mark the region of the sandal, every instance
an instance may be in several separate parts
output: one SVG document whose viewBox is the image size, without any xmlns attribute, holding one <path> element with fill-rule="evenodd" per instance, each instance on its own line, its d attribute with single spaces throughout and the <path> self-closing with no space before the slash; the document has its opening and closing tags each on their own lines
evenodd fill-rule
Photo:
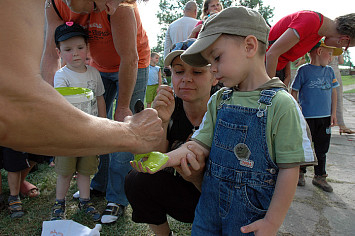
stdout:
<svg viewBox="0 0 355 236">
<path fill-rule="evenodd" d="M 20 188 L 20 193 L 22 197 L 28 197 L 32 198 L 36 197 L 40 195 L 40 192 L 38 188 L 34 185 L 25 180 L 21 183 Z"/>
<path fill-rule="evenodd" d="M 91 216 L 94 222 L 95 221 L 99 221 L 101 217 L 101 214 L 96 210 L 91 201 L 87 201 L 83 203 L 81 202 L 79 202 L 79 209 L 83 211 L 87 214 Z"/>
<path fill-rule="evenodd" d="M 343 133 L 350 134 L 354 134 L 355 132 L 355 131 L 351 130 L 351 129 L 344 126 L 345 127 L 339 127 L 339 132 L 341 136 L 342 134 Z"/>
<path fill-rule="evenodd" d="M 10 201 L 9 200 L 9 204 L 8 208 L 10 213 L 10 217 L 14 219 L 15 218 L 21 218 L 24 214 L 24 212 L 22 206 L 22 201 L 21 203 L 20 199 L 15 199 Z"/>
<path fill-rule="evenodd" d="M 51 221 L 60 220 L 64 220 L 65 218 L 65 203 L 62 203 L 62 204 L 57 201 L 56 201 L 52 209 L 51 217 L 50 219 Z"/>
</svg>

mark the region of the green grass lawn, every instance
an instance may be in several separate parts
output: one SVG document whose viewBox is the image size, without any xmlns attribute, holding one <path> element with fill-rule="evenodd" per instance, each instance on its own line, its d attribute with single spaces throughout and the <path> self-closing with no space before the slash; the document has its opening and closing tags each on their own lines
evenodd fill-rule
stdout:
<svg viewBox="0 0 355 236">
<path fill-rule="evenodd" d="M 354 76 L 348 75 L 350 76 L 342 76 L 343 87 L 344 86 L 355 84 L 355 76 Z M 351 89 L 351 90 L 344 91 L 344 93 L 355 93 L 355 89 Z"/>
<path fill-rule="evenodd" d="M 54 169 L 45 164 L 40 164 L 38 170 L 29 174 L 27 180 L 35 185 L 39 188 L 41 193 L 39 197 L 31 199 L 27 198 L 22 199 L 25 215 L 19 219 L 11 219 L 7 210 L 0 211 L 0 236 L 30 236 L 41 235 L 42 229 L 42 222 L 49 220 L 52 206 L 54 204 L 55 196 L 56 175 Z M 134 223 L 131 219 L 132 208 L 129 206 L 123 217 L 119 219 L 116 223 L 103 225 L 101 235 L 108 235 L 112 236 L 121 235 L 133 236 L 148 235 L 153 235 L 147 224 L 140 224 Z M 78 211 L 78 201 L 72 198 L 72 194 L 77 191 L 76 181 L 73 178 L 66 200 L 66 217 L 90 228 L 95 228 L 95 223 L 89 219 L 86 215 Z M 191 224 L 181 223 L 169 217 L 169 223 L 173 231 L 178 235 L 190 235 L 191 229 Z M 103 197 L 94 197 L 92 200 L 96 208 L 101 212 L 104 210 L 107 203 Z M 2 181 L 3 194 L 8 198 L 9 192 L 7 181 L 7 172 L 1 169 Z"/>
<path fill-rule="evenodd" d="M 349 76 L 342 76 L 343 87 L 344 86 L 354 84 L 355 84 L 355 76 L 347 75 Z"/>
</svg>

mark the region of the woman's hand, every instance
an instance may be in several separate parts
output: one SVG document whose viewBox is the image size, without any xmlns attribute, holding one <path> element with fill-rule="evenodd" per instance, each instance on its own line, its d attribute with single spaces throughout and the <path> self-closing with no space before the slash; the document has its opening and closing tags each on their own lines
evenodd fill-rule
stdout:
<svg viewBox="0 0 355 236">
<path fill-rule="evenodd" d="M 166 85 L 162 85 L 158 87 L 157 95 L 154 100 L 153 103 L 152 107 L 156 110 L 157 110 L 159 118 L 161 119 L 163 123 L 166 123 L 170 121 L 170 119 L 175 107 L 175 102 L 172 88 Z"/>
</svg>

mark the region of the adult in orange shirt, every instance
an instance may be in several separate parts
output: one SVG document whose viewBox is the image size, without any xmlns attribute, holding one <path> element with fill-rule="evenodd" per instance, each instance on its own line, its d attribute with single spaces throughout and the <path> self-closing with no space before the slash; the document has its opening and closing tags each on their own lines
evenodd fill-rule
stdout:
<svg viewBox="0 0 355 236">
<path fill-rule="evenodd" d="M 123 4 L 110 8 L 106 11 L 100 11 L 97 9 L 88 9 L 88 12 L 80 14 L 72 11 L 63 0 L 47 0 L 46 5 L 46 16 L 47 24 L 45 49 L 42 60 L 42 74 L 44 78 L 48 83 L 53 84 L 53 76 L 55 72 L 60 66 L 60 61 L 55 51 L 55 47 L 53 37 L 55 28 L 59 25 L 65 22 L 72 21 L 78 23 L 87 30 L 89 35 L 90 65 L 99 70 L 104 84 L 105 90 L 104 98 L 106 103 L 106 110 L 110 115 L 110 110 L 115 96 L 117 99 L 115 116 L 115 120 L 122 121 L 127 115 L 131 115 L 134 108 L 134 104 L 137 99 L 145 100 L 144 99 L 148 76 L 148 68 L 150 61 L 150 50 L 147 35 L 142 25 L 136 3 Z M 102 223 L 110 223 L 117 220 L 123 214 L 125 207 L 129 204 L 124 192 L 124 178 L 131 168 L 129 163 L 133 158 L 133 154 L 128 152 L 117 152 L 107 155 L 101 156 L 100 160 L 99 171 L 95 176 L 91 183 L 92 193 L 105 192 L 108 205 L 102 218 Z M 94 8 L 98 6 L 95 4 Z"/>
<path fill-rule="evenodd" d="M 7 33 L 0 36 L 0 73 L 0 146 L 10 147 L 16 150 L 45 155 L 59 155 L 68 156 L 100 154 L 121 151 L 143 153 L 153 150 L 158 146 L 163 132 L 156 110 L 147 109 L 138 114 L 125 118 L 124 123 L 91 116 L 77 109 L 70 104 L 41 77 L 40 64 L 43 47 L 44 11 L 45 0 L 26 1 L 12 0 L 0 0 L 0 7 L 3 11 L 0 17 L 0 30 Z M 79 11 L 95 7 L 100 10 L 115 10 L 111 6 L 117 5 L 120 0 L 69 0 L 68 4 Z"/>
</svg>

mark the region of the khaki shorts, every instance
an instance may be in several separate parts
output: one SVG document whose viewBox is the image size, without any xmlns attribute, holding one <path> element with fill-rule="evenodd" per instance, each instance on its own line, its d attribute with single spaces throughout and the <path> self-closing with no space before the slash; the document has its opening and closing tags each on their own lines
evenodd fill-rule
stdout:
<svg viewBox="0 0 355 236">
<path fill-rule="evenodd" d="M 148 103 L 152 103 L 152 102 L 157 94 L 157 90 L 159 86 L 158 84 L 154 85 L 147 85 L 146 94 L 146 102 Z"/>
<path fill-rule="evenodd" d="M 56 156 L 54 160 L 55 164 L 55 172 L 60 175 L 66 176 L 74 174 L 76 170 L 79 174 L 80 174 L 88 176 L 93 175 L 98 171 L 98 167 L 99 161 L 98 156 L 92 156 L 76 157 L 72 157 Z"/>
</svg>

